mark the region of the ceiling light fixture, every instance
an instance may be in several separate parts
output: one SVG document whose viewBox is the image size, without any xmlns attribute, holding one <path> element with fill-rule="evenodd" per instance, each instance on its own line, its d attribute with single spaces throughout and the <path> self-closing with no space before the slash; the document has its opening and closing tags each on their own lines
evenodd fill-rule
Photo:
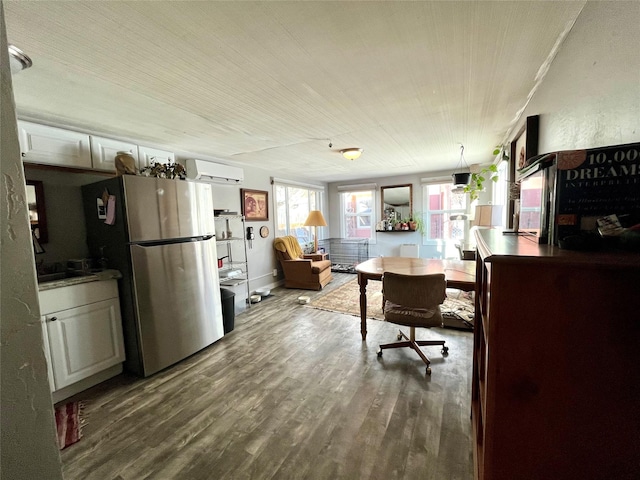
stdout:
<svg viewBox="0 0 640 480">
<path fill-rule="evenodd" d="M 454 186 L 456 187 L 468 185 L 470 180 L 471 174 L 468 172 L 458 172 L 458 169 L 462 170 L 463 164 L 468 170 L 468 166 L 464 158 L 463 151 L 464 153 L 464 145 L 460 144 L 460 159 L 458 164 L 452 175 L 453 181 Z"/>
<path fill-rule="evenodd" d="M 28 56 L 17 47 L 11 44 L 8 45 L 8 50 L 10 58 L 10 68 L 12 75 L 32 66 L 33 63 L 29 56 Z"/>
<path fill-rule="evenodd" d="M 361 155 L 363 150 L 362 148 L 348 148 L 340 150 L 340 152 L 346 160 L 354 160 L 358 159 Z"/>
</svg>

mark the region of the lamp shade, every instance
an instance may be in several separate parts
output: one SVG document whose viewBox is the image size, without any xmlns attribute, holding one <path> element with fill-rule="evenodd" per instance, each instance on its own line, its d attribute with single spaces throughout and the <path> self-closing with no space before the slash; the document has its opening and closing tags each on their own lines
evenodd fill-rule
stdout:
<svg viewBox="0 0 640 480">
<path fill-rule="evenodd" d="M 318 248 L 317 227 L 320 226 L 328 226 L 323 216 L 321 211 L 317 210 L 312 210 L 309 214 L 303 226 L 314 226 L 314 252 L 318 252 Z"/>
<path fill-rule="evenodd" d="M 309 214 L 303 226 L 328 226 L 323 216 L 321 211 L 317 210 L 312 210 Z"/>
<path fill-rule="evenodd" d="M 502 213 L 503 205 L 477 205 L 475 209 L 474 226 L 483 226 L 488 227 L 502 225 Z"/>
<path fill-rule="evenodd" d="M 349 148 L 345 149 L 339 151 L 343 156 L 346 159 L 351 160 L 355 160 L 361 156 L 363 150 L 360 148 Z"/>
</svg>

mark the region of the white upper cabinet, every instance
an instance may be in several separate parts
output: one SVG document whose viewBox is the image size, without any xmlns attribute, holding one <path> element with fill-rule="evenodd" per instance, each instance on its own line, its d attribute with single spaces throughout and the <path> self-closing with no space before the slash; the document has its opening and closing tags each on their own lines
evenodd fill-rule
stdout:
<svg viewBox="0 0 640 480">
<path fill-rule="evenodd" d="M 150 165 L 154 162 L 161 163 L 168 163 L 173 164 L 175 161 L 175 153 L 148 147 L 139 146 L 139 168 L 141 169 Z"/>
<path fill-rule="evenodd" d="M 23 161 L 27 162 L 60 165 L 70 167 L 88 169 L 92 168 L 90 145 L 89 135 L 63 129 L 22 121 L 18 121 L 19 138 Z"/>
<path fill-rule="evenodd" d="M 123 151 L 129 152 L 135 158 L 137 168 L 139 168 L 138 151 L 138 145 L 127 142 L 95 136 L 92 135 L 90 139 L 91 145 L 91 152 L 93 169 L 106 171 L 115 172 L 115 157 L 118 151 Z"/>
<path fill-rule="evenodd" d="M 23 162 L 55 165 L 68 167 L 113 172 L 115 175 L 115 157 L 118 151 L 126 151 L 132 154 L 136 161 L 138 171 L 154 162 L 175 164 L 175 153 L 150 147 L 139 146 L 130 142 L 90 135 L 55 127 L 19 120 L 18 125 L 20 144 Z"/>
</svg>

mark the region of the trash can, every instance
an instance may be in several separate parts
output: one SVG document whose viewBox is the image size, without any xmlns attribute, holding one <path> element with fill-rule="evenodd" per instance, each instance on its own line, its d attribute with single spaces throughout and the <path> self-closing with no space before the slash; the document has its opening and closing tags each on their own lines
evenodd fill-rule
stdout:
<svg viewBox="0 0 640 480">
<path fill-rule="evenodd" d="M 234 329 L 235 311 L 235 293 L 228 289 L 220 288 L 221 299 L 222 309 L 223 323 L 224 335 L 230 332 Z"/>
</svg>

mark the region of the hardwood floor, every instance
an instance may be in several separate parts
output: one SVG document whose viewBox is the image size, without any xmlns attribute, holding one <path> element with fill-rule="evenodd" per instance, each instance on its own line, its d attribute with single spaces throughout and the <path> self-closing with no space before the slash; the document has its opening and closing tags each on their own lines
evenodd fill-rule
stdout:
<svg viewBox="0 0 640 480">
<path fill-rule="evenodd" d="M 85 401 L 87 420 L 82 441 L 62 451 L 64 479 L 163 479 L 471 479 L 473 475 L 470 411 L 472 333 L 443 329 L 420 330 L 419 338 L 444 338 L 451 350 L 444 359 L 436 346 L 427 350 L 432 359 L 432 377 L 426 377 L 423 363 L 413 351 L 405 349 L 385 351 L 383 359 L 376 356 L 377 344 L 395 341 L 396 326 L 369 319 L 367 341 L 362 343 L 358 318 L 297 305 L 296 298 L 303 293 L 312 297 L 324 293 L 278 288 L 269 299 L 236 316 L 235 330 L 215 344 L 178 364 L 145 380 L 122 375 L 73 397 Z M 353 278 L 350 274 L 337 274 L 325 291 Z"/>
</svg>

